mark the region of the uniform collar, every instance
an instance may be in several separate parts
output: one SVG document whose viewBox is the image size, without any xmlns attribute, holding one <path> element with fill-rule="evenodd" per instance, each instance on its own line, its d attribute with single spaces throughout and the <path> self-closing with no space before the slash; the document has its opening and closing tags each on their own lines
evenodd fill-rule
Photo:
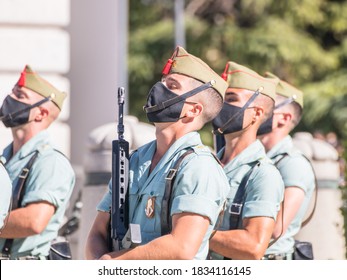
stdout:
<svg viewBox="0 0 347 280">
<path fill-rule="evenodd" d="M 293 143 L 292 139 L 290 135 L 288 135 L 279 142 L 270 150 L 268 151 L 267 155 L 269 158 L 273 158 L 281 154 L 286 153 L 293 148 Z"/>
<path fill-rule="evenodd" d="M 249 164 L 263 159 L 266 158 L 266 155 L 264 147 L 258 139 L 257 139 L 233 159 L 224 166 L 224 170 L 226 171 L 230 171 L 239 167 L 243 165 Z M 224 153 L 225 146 L 218 154 L 218 158 L 222 159 L 222 157 Z"/>
<path fill-rule="evenodd" d="M 175 157 L 180 151 L 185 150 L 193 146 L 200 145 L 202 144 L 199 133 L 195 132 L 190 132 L 175 141 L 169 148 L 160 160 L 154 169 L 149 175 L 148 180 L 151 180 L 156 173 L 165 167 L 165 165 Z M 157 141 L 152 141 L 149 145 L 148 151 L 141 157 L 140 162 L 147 162 L 149 166 L 151 162 L 156 149 Z"/>
<path fill-rule="evenodd" d="M 163 156 L 158 165 L 161 169 L 162 166 L 160 165 L 164 164 L 172 159 L 176 154 L 176 153 L 186 149 L 193 146 L 200 145 L 202 144 L 200 137 L 200 135 L 196 132 L 190 132 L 175 141 L 169 148 Z M 154 150 L 156 147 L 157 141 L 156 143 L 155 141 Z M 152 153 L 154 154 L 155 149 Z"/>
<path fill-rule="evenodd" d="M 29 141 L 24 144 L 14 157 L 20 159 L 24 158 L 33 152 L 33 151 L 39 149 L 36 147 L 44 146 L 44 145 L 49 143 L 49 135 L 47 131 L 48 130 L 43 130 L 30 139 Z M 13 154 L 12 155 L 13 147 L 13 142 L 7 146 L 3 151 L 3 155 L 6 159 L 8 161 L 12 158 Z"/>
</svg>

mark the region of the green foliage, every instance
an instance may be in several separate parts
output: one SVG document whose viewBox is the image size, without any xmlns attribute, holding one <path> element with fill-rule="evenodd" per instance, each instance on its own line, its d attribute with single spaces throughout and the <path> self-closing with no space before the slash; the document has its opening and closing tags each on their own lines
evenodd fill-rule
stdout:
<svg viewBox="0 0 347 280">
<path fill-rule="evenodd" d="M 304 116 L 304 121 L 307 126 L 312 127 L 319 127 L 324 131 L 328 131 L 332 130 L 338 133 L 339 137 L 347 137 L 347 69 L 344 69 L 331 74 L 321 81 L 307 84 L 303 88 L 305 95 L 305 101 Z"/>
<path fill-rule="evenodd" d="M 318 127 L 326 132 L 333 130 L 341 137 L 347 137 L 347 22 L 347 0 L 289 0 L 285 1 L 265 0 L 190 0 L 186 0 L 187 11 L 185 17 L 187 50 L 205 61 L 218 72 L 222 72 L 227 61 L 231 60 L 250 67 L 262 75 L 266 71 L 271 71 L 283 79 L 303 90 L 305 94 L 305 106 L 303 119 L 298 128 L 313 131 Z M 174 49 L 174 16 L 173 1 L 143 0 L 130 0 L 129 66 L 130 113 L 137 116 L 142 120 L 147 120 L 142 109 L 148 92 L 152 85 L 160 79 L 162 68 Z M 207 125 L 202 135 L 207 143 L 212 144 L 210 129 Z"/>
<path fill-rule="evenodd" d="M 303 118 L 296 131 L 304 130 L 312 132 L 318 129 L 324 132 L 334 131 L 342 138 L 347 140 L 347 0 L 287 0 L 283 1 L 267 0 L 186 0 L 186 12 L 185 17 L 187 50 L 202 59 L 218 72 L 222 72 L 228 59 L 249 66 L 260 74 L 269 71 L 304 91 L 305 97 L 305 104 Z M 146 101 L 148 91 L 161 77 L 161 69 L 174 50 L 174 1 L 166 0 L 130 0 L 129 66 L 130 114 L 138 116 L 140 120 L 147 121 L 142 108 Z M 213 148 L 211 124 L 207 124 L 201 134 L 204 143 Z M 343 209 L 345 215 L 346 237 L 347 241 L 347 208 Z M 347 197 L 347 188 L 343 194 Z"/>
</svg>

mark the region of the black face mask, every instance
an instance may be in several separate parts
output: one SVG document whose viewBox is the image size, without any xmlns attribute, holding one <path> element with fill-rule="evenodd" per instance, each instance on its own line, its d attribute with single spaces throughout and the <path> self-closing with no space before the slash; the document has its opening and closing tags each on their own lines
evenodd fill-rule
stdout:
<svg viewBox="0 0 347 280">
<path fill-rule="evenodd" d="M 229 104 L 225 102 L 223 105 L 222 109 L 216 118 L 212 121 L 213 129 L 213 134 L 227 134 L 237 132 L 242 130 L 243 126 L 244 112 L 254 100 L 260 93 L 260 89 L 258 89 L 250 98 L 243 107 L 239 107 Z"/>
<path fill-rule="evenodd" d="M 257 134 L 257 136 L 260 136 L 271 132 L 272 131 L 273 123 L 273 118 L 274 114 L 272 112 L 272 115 L 263 123 L 261 125 L 258 129 Z"/>
<path fill-rule="evenodd" d="M 2 107 L 0 109 L 0 119 L 4 124 L 7 127 L 14 127 L 19 126 L 25 124 L 29 122 L 30 110 L 35 107 L 37 107 L 46 102 L 52 99 L 50 98 L 52 97 L 47 97 L 44 99 L 36 103 L 31 105 L 26 103 L 21 102 L 13 98 L 12 98 L 9 94 L 4 100 Z"/>
<path fill-rule="evenodd" d="M 147 117 L 150 122 L 156 123 L 171 122 L 175 122 L 179 120 L 185 100 L 190 97 L 208 88 L 212 87 L 212 83 L 210 82 L 202 85 L 186 93 L 179 95 L 171 91 L 162 83 L 158 82 L 153 86 L 148 95 L 146 104 L 144 107 Z"/>
<path fill-rule="evenodd" d="M 272 132 L 273 126 L 273 121 L 274 113 L 272 113 L 272 115 L 263 123 L 262 123 L 257 132 L 257 136 L 260 136 Z M 288 104 L 289 104 L 295 100 L 295 98 L 291 97 L 290 97 L 274 107 L 274 110 L 278 109 Z"/>
<path fill-rule="evenodd" d="M 219 133 L 220 134 L 227 134 L 235 132 L 242 130 L 243 127 L 244 111 L 242 107 L 238 107 L 227 103 L 224 103 L 222 109 L 217 116 L 212 122 L 212 124 L 214 131 Z M 232 118 L 232 122 L 228 125 L 221 131 L 220 128 L 224 128 L 222 127 Z"/>
</svg>

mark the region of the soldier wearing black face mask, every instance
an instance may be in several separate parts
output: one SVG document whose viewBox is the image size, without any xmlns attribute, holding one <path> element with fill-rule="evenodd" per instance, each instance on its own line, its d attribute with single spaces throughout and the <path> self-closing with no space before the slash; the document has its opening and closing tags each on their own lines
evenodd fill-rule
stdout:
<svg viewBox="0 0 347 280">
<path fill-rule="evenodd" d="M 98 207 L 98 214 L 88 237 L 86 253 L 88 259 L 100 258 L 107 259 L 206 259 L 208 251 L 208 240 L 222 208 L 228 191 L 228 183 L 222 168 L 206 146 L 202 144 L 198 131 L 207 122 L 212 120 L 218 113 L 222 107 L 224 95 L 227 86 L 226 82 L 205 63 L 182 48 L 178 46 L 162 71 L 163 79 L 152 87 L 148 95 L 147 103 L 144 107 L 149 121 L 154 123 L 156 130 L 156 140 L 141 147 L 131 156 L 129 166 L 130 171 L 129 196 L 129 222 L 139 224 L 141 229 L 142 244 L 134 248 L 113 252 L 109 252 L 107 247 L 106 232 L 110 218 L 109 212 L 111 197 L 111 190 L 106 194 Z"/>
<path fill-rule="evenodd" d="M 0 118 L 6 127 L 11 128 L 13 140 L 4 150 L 2 155 L 13 186 L 12 201 L 12 207 L 6 225 L 0 234 L 0 259 L 32 259 L 36 260 L 48 258 L 51 241 L 56 237 L 63 218 L 66 206 L 74 186 L 75 176 L 68 159 L 59 152 L 54 149 L 50 141 L 47 129 L 57 118 L 62 108 L 66 94 L 57 89 L 36 73 L 26 65 L 13 89 L 12 93 L 5 98 L 0 110 Z"/>
<path fill-rule="evenodd" d="M 4 124 L 8 128 L 20 126 L 25 124 L 29 122 L 30 114 L 30 110 L 43 104 L 48 101 L 53 100 L 55 95 L 53 92 L 50 96 L 46 97 L 40 101 L 33 104 L 28 104 L 20 101 L 8 95 L 3 102 L 3 104 L 0 110 L 0 119 Z"/>
<path fill-rule="evenodd" d="M 198 93 L 209 88 L 213 87 L 216 81 L 212 80 L 193 89 L 181 95 L 177 95 L 177 94 L 170 90 L 161 82 L 156 83 L 149 92 L 146 106 L 144 106 L 149 121 L 154 123 L 173 122 L 177 122 L 181 118 L 181 114 L 184 104 L 188 98 L 193 96 Z"/>
<path fill-rule="evenodd" d="M 277 220 L 273 236 L 277 236 L 281 230 L 283 234 L 275 244 L 267 250 L 265 259 L 277 259 L 282 257 L 292 260 L 295 242 L 294 238 L 300 229 L 306 212 L 308 208 L 315 186 L 315 178 L 312 167 L 307 159 L 302 154 L 299 150 L 294 147 L 291 137 L 289 134 L 300 121 L 303 107 L 303 93 L 299 90 L 283 80 L 279 80 L 276 89 L 277 94 L 275 100 L 276 104 L 273 117 L 271 130 L 259 137 L 263 144 L 269 157 L 273 160 L 280 172 L 284 182 L 285 187 L 284 196 L 284 203 Z M 271 78 L 278 79 L 279 78 L 268 72 L 264 76 Z"/>
<path fill-rule="evenodd" d="M 274 116 L 275 113 L 273 112 L 269 118 L 264 122 L 262 124 L 259 128 L 257 132 L 257 135 L 260 136 L 267 134 L 271 132 L 273 128 Z M 275 104 L 274 111 L 275 111 L 293 102 L 297 99 L 297 95 L 295 94 L 293 94 L 293 96 L 288 97 L 283 100 L 276 105 Z"/>
<path fill-rule="evenodd" d="M 268 117 L 272 112 L 274 104 L 276 81 L 265 78 L 248 68 L 233 62 L 228 62 L 222 76 L 228 83 L 224 105 L 220 113 L 213 121 L 214 133 L 225 137 L 225 145 L 217 154 L 223 165 L 226 174 L 229 180 L 230 189 L 227 199 L 226 209 L 221 226 L 217 228 L 210 241 L 210 259 L 261 259 L 269 244 L 283 195 L 283 182 L 277 169 L 266 156 L 264 148 L 256 137 L 258 128 Z"/>
</svg>

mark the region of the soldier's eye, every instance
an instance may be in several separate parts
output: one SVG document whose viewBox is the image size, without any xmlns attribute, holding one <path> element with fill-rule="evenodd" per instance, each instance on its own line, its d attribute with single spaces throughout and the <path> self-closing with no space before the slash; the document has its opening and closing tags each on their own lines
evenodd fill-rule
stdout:
<svg viewBox="0 0 347 280">
<path fill-rule="evenodd" d="M 229 97 L 224 100 L 229 103 L 230 102 L 234 102 L 239 101 L 237 99 L 232 97 Z"/>
<path fill-rule="evenodd" d="M 178 89 L 177 85 L 174 83 L 169 83 L 168 86 L 169 89 L 172 90 Z"/>
</svg>

